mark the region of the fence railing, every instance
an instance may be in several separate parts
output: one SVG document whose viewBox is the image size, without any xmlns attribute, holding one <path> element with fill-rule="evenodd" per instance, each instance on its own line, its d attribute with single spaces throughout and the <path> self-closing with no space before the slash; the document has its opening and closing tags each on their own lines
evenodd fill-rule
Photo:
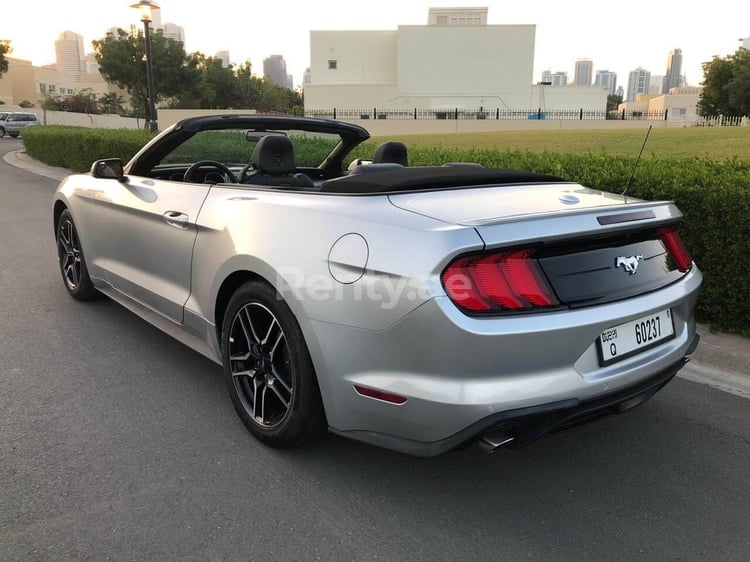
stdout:
<svg viewBox="0 0 750 562">
<path fill-rule="evenodd" d="M 750 126 L 750 120 L 746 117 L 724 116 L 716 116 L 714 117 L 698 117 L 692 124 L 697 127 L 727 127 Z"/>
<path fill-rule="evenodd" d="M 650 121 L 669 120 L 669 110 L 659 111 L 612 111 L 579 109 L 561 110 L 547 110 L 542 108 L 518 110 L 495 108 L 464 109 L 460 108 L 444 109 L 385 109 L 377 108 L 355 109 L 329 108 L 331 109 L 304 109 L 304 116 L 345 120 L 376 120 L 381 119 L 396 120 L 637 120 Z"/>
</svg>

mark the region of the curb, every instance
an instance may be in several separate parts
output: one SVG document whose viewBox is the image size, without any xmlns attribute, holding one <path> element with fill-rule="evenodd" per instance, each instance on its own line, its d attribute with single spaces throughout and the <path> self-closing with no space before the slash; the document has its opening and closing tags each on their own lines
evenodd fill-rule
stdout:
<svg viewBox="0 0 750 562">
<path fill-rule="evenodd" d="M 25 150 L 21 149 L 16 151 L 7 152 L 4 156 L 4 161 L 10 165 L 54 180 L 60 181 L 69 175 L 75 173 L 64 168 L 45 165 L 29 157 Z"/>
<path fill-rule="evenodd" d="M 691 362 L 679 372 L 678 376 L 686 380 L 708 385 L 717 389 L 750 399 L 750 338 L 732 334 L 712 333 L 709 326 L 698 324 L 697 331 L 701 338 L 700 344 L 691 357 Z M 28 156 L 24 150 L 5 153 L 4 159 L 8 164 L 54 180 L 60 181 L 74 172 L 63 168 L 48 166 L 39 162 Z"/>
</svg>

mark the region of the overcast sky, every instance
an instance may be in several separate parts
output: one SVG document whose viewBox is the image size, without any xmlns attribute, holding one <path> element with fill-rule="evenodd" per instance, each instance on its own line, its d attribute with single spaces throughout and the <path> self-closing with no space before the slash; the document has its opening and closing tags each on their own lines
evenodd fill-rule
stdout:
<svg viewBox="0 0 750 562">
<path fill-rule="evenodd" d="M 740 45 L 738 39 L 750 36 L 750 3 L 745 0 L 716 0 L 705 3 L 680 3 L 640 0 L 617 3 L 598 0 L 470 1 L 377 0 L 365 2 L 354 0 L 330 0 L 242 2 L 237 0 L 212 0 L 205 2 L 182 0 L 156 0 L 161 7 L 162 21 L 175 23 L 185 28 L 187 50 L 213 55 L 220 50 L 229 50 L 232 62 L 252 61 L 255 72 L 262 74 L 262 59 L 272 54 L 282 54 L 297 85 L 309 63 L 309 30 L 396 29 L 398 25 L 424 25 L 429 6 L 489 6 L 488 24 L 536 24 L 536 39 L 534 81 L 539 81 L 542 70 L 567 71 L 572 80 L 575 59 L 592 58 L 595 70 L 609 69 L 618 73 L 618 83 L 626 87 L 627 73 L 640 65 L 655 75 L 665 74 L 667 53 L 675 47 L 683 50 L 683 71 L 692 85 L 702 81 L 701 62 L 734 52 Z M 136 0 L 78 0 L 74 2 L 55 0 L 1 0 L 0 39 L 11 39 L 14 50 L 11 56 L 29 60 L 38 65 L 54 62 L 54 41 L 62 31 L 71 30 L 83 35 L 87 51 L 91 49 L 91 40 L 102 37 L 111 26 L 127 27 L 137 21 L 137 12 L 128 6 Z"/>
</svg>

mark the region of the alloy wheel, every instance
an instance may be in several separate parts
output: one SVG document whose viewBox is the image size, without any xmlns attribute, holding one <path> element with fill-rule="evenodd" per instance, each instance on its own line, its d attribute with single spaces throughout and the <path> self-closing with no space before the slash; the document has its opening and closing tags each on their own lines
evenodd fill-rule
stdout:
<svg viewBox="0 0 750 562">
<path fill-rule="evenodd" d="M 229 358 L 232 381 L 243 407 L 256 424 L 265 429 L 273 428 L 279 425 L 289 413 L 294 393 L 289 351 L 286 337 L 275 315 L 266 307 L 259 303 L 249 303 L 240 308 L 233 319 L 229 336 Z"/>
<path fill-rule="evenodd" d="M 66 219 L 61 224 L 59 228 L 58 243 L 58 254 L 64 279 L 70 290 L 74 291 L 78 288 L 81 281 L 81 271 L 82 263 L 80 245 L 75 228 L 72 221 Z"/>
</svg>

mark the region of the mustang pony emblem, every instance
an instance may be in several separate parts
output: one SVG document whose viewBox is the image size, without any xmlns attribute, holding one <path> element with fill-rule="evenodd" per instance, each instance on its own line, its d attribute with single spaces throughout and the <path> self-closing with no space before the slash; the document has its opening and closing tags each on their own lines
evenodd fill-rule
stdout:
<svg viewBox="0 0 750 562">
<path fill-rule="evenodd" d="M 617 257 L 615 267 L 618 268 L 622 266 L 630 275 L 636 274 L 639 265 L 639 261 L 643 259 L 643 255 L 636 255 L 627 257 L 623 256 Z"/>
</svg>

